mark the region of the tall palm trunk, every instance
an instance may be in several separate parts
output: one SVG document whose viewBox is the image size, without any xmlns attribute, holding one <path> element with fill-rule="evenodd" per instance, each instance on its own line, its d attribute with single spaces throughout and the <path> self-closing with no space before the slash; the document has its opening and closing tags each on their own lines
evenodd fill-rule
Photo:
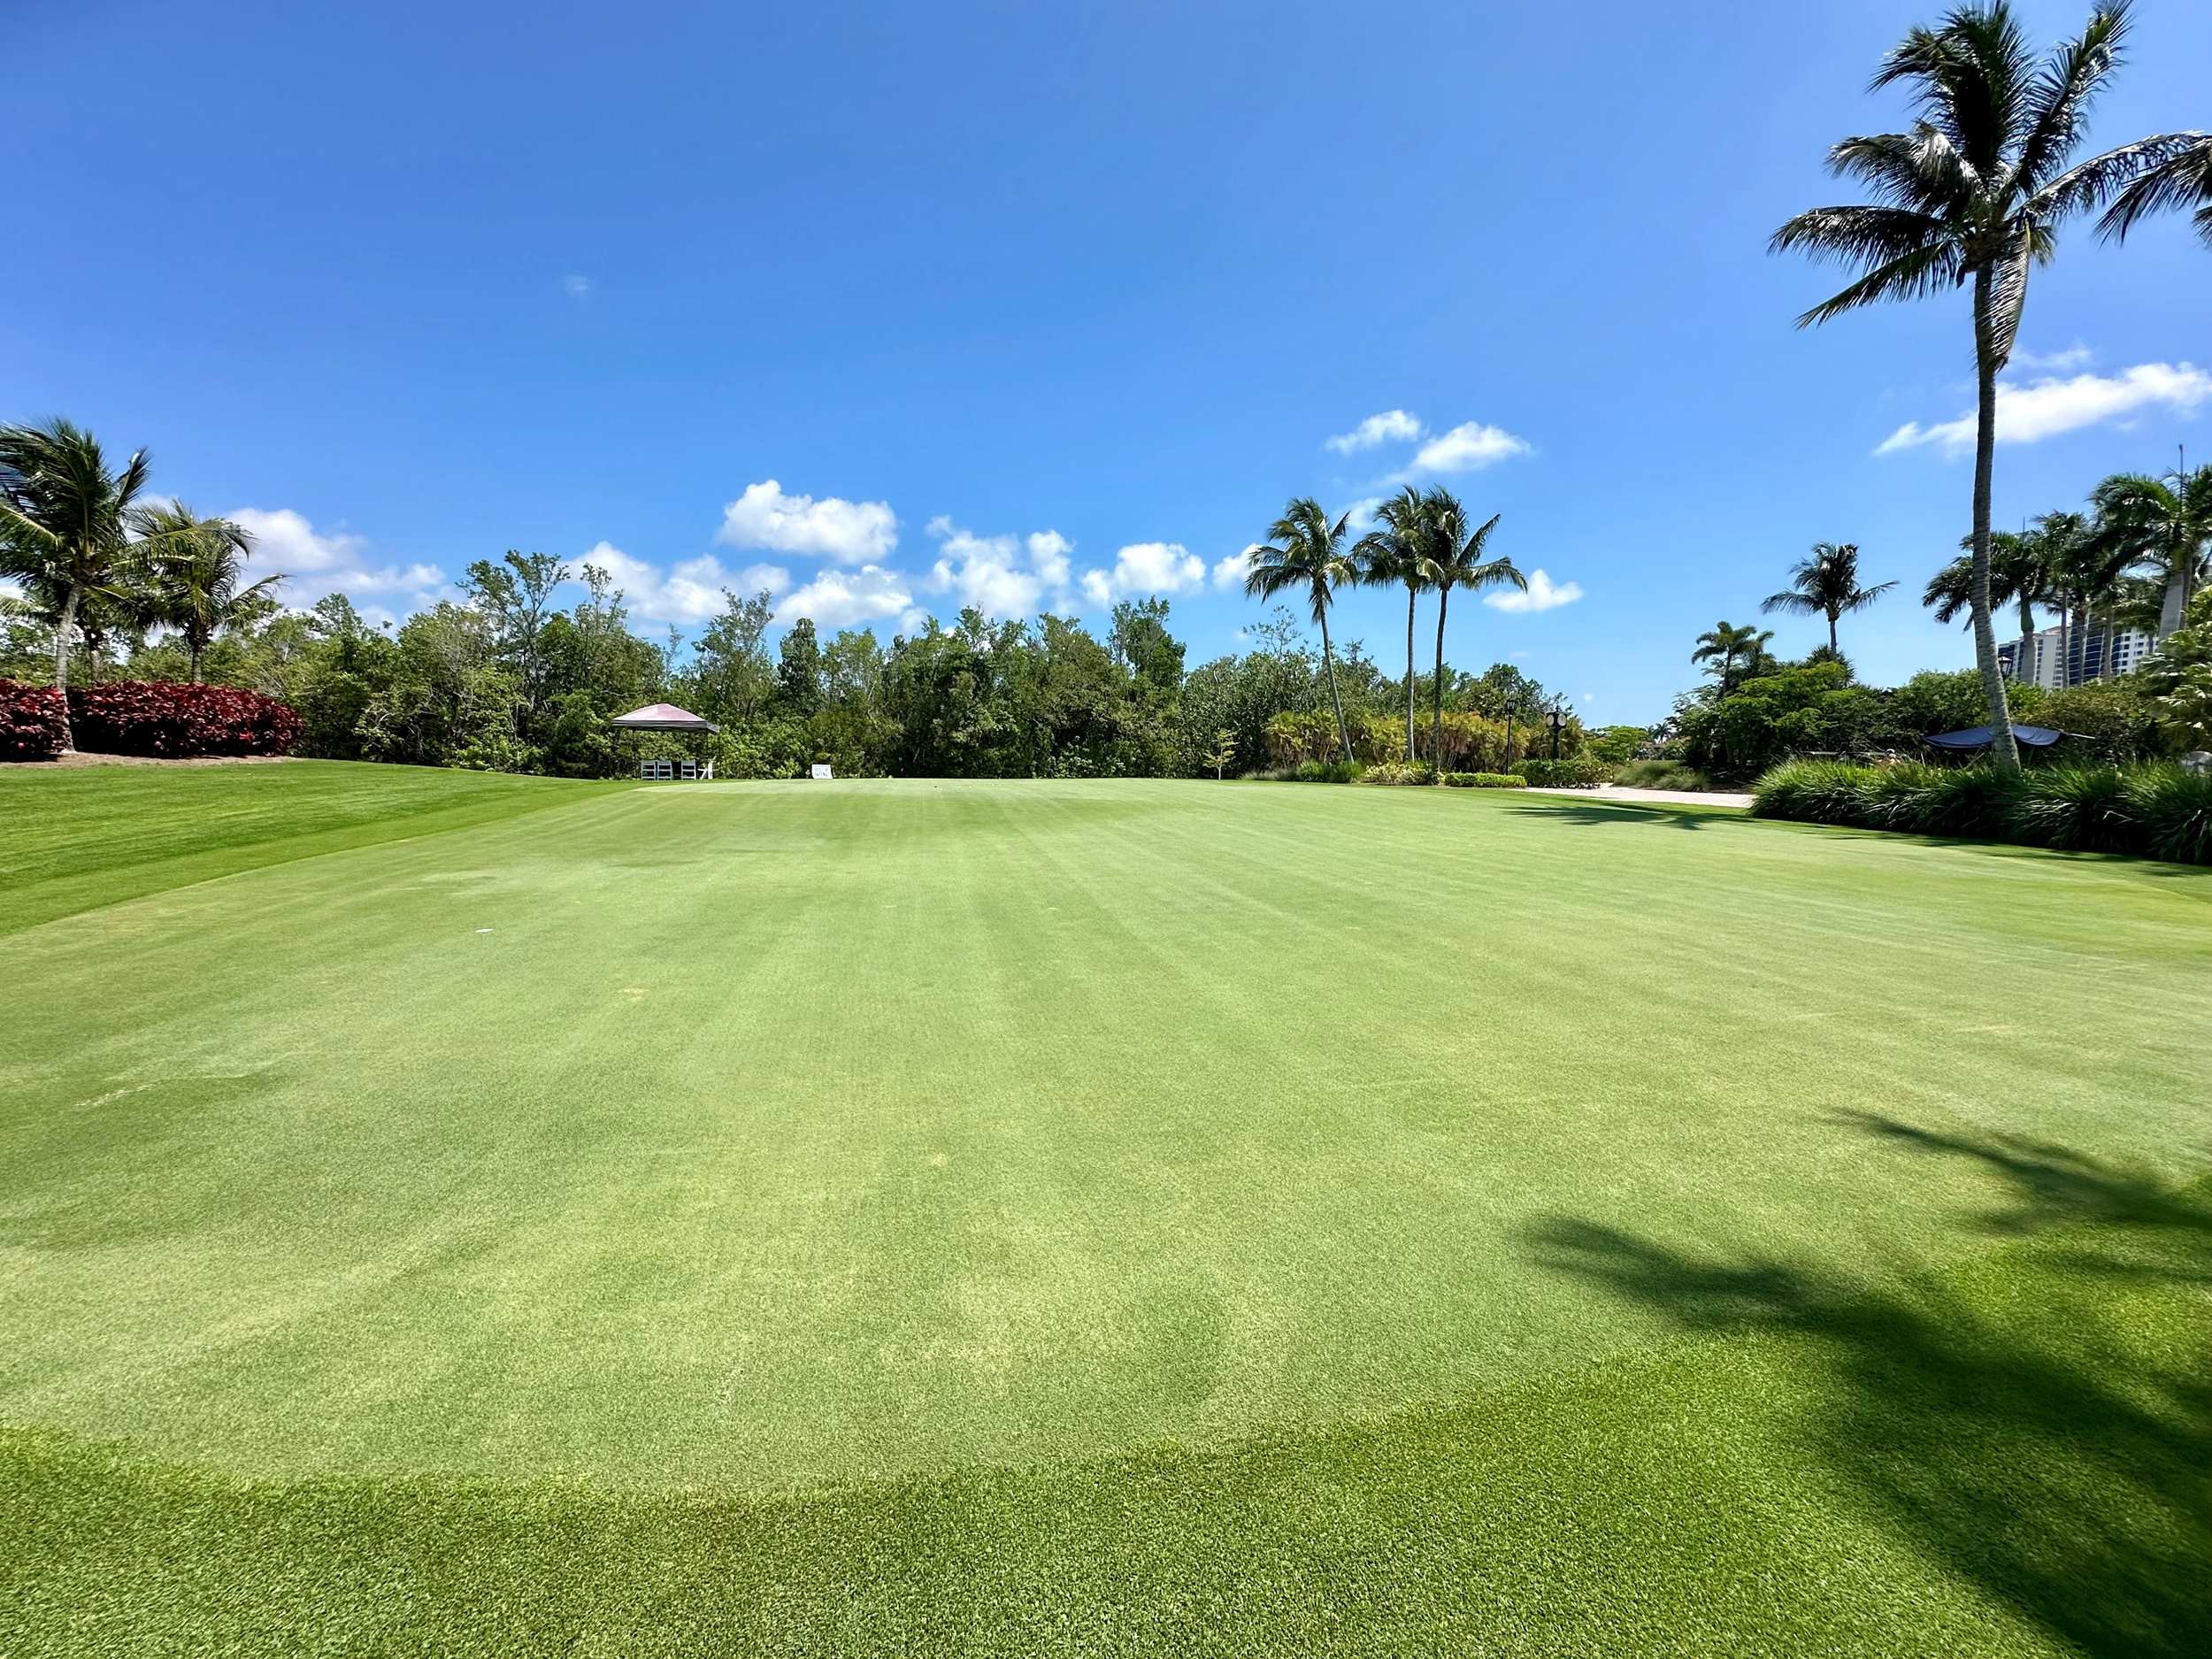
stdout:
<svg viewBox="0 0 2212 1659">
<path fill-rule="evenodd" d="M 2030 598 L 2024 596 L 2019 599 L 2019 611 L 2022 631 L 2020 645 L 2016 654 L 2014 678 L 2024 683 L 2033 683 L 2033 645 L 2034 636 L 2033 603 Z"/>
<path fill-rule="evenodd" d="M 73 582 L 67 589 L 55 634 L 53 651 L 54 660 L 53 684 L 61 694 L 61 736 L 59 754 L 73 753 L 73 734 L 67 707 L 67 673 L 70 641 L 81 600 L 81 588 Z"/>
<path fill-rule="evenodd" d="M 1408 615 L 1406 633 L 1406 666 L 1407 726 L 1406 757 L 1409 764 L 1416 760 L 1415 742 L 1414 641 L 1417 590 L 1412 583 L 1408 582 Z"/>
<path fill-rule="evenodd" d="M 2160 642 L 2182 626 L 2191 593 L 2191 567 L 2193 563 L 2193 549 L 2183 548 L 2178 552 L 2170 569 L 2162 595 L 2154 643 Z"/>
<path fill-rule="evenodd" d="M 1342 708 L 1337 679 L 1334 672 L 1332 644 L 1325 614 L 1323 611 L 1318 617 L 1324 645 L 1325 667 L 1340 742 L 1346 763 L 1350 765 L 1356 762 Z"/>
<path fill-rule="evenodd" d="M 1828 633 L 1828 643 L 1832 655 L 1840 655 L 1838 634 L 1838 617 L 1835 611 L 1829 611 L 1826 616 Z"/>
<path fill-rule="evenodd" d="M 1446 618 L 1448 603 L 1449 585 L 1445 585 L 1439 589 L 1440 605 L 1436 635 L 1435 663 L 1432 691 L 1432 761 L 1441 766 L 1440 726 Z"/>
<path fill-rule="evenodd" d="M 1985 265 L 1975 272 L 1974 290 L 1978 394 L 1977 445 L 1972 507 L 1972 556 L 1970 598 L 1977 661 L 1993 727 L 1990 754 L 2001 771 L 2017 772 L 2022 763 L 2012 731 L 2005 683 L 1997 657 L 1991 611 L 1991 526 L 1997 365 L 1989 267 Z"/>
</svg>

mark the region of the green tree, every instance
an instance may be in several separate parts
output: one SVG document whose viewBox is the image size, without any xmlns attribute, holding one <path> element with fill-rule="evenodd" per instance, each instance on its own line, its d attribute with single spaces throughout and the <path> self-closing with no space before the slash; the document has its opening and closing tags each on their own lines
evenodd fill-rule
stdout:
<svg viewBox="0 0 2212 1659">
<path fill-rule="evenodd" d="M 51 607 L 53 685 L 66 687 L 71 648 L 77 631 L 80 610 L 88 595 L 117 596 L 127 588 L 134 556 L 168 550 L 160 543 L 134 549 L 130 542 L 131 513 L 150 474 L 145 450 L 134 452 L 119 470 L 111 469 L 101 446 L 89 432 L 58 418 L 42 425 L 0 425 L 0 574 L 22 581 L 34 600 Z M 61 751 L 72 752 L 73 740 L 64 711 Z"/>
<path fill-rule="evenodd" d="M 1248 596 L 1268 598 L 1290 591 L 1302 591 L 1322 635 L 1324 666 L 1345 761 L 1353 762 L 1354 754 L 1337 682 L 1327 617 L 1339 590 L 1359 580 L 1359 571 L 1342 549 L 1349 518 L 1341 516 L 1333 522 L 1313 498 L 1294 498 L 1268 532 L 1269 544 L 1254 550 L 1245 588 Z"/>
<path fill-rule="evenodd" d="M 1991 535 L 1991 604 L 2016 604 L 2022 636 L 2015 657 L 2014 679 L 2025 680 L 2032 676 L 2036 609 L 2058 603 L 2058 591 L 2047 554 L 2047 538 L 2030 532 L 1995 532 Z M 1932 609 L 1938 622 L 1947 625 L 1965 614 L 1970 618 L 1973 574 L 1971 536 L 1962 540 L 1961 554 L 1931 578 L 1922 595 L 1922 604 Z"/>
<path fill-rule="evenodd" d="M 1140 684 L 1157 693 L 1172 695 L 1181 686 L 1187 649 L 1168 632 L 1169 602 L 1160 597 L 1147 597 L 1138 601 L 1117 603 L 1111 613 L 1109 643 L 1115 659 L 1127 666 Z"/>
<path fill-rule="evenodd" d="M 497 563 L 478 559 L 468 565 L 459 586 L 490 622 L 496 651 L 515 674 L 526 720 L 534 720 L 547 695 L 549 664 L 545 625 L 554 613 L 553 591 L 572 576 L 569 565 L 538 551 L 525 555 L 511 548 Z"/>
<path fill-rule="evenodd" d="M 2124 4 L 2109 4 L 2093 12 L 2080 37 L 2062 44 L 2039 66 L 2008 0 L 1989 0 L 1953 9 L 1936 27 L 1915 27 L 1885 60 L 1871 87 L 1908 86 L 1920 117 L 1910 132 L 1846 138 L 1829 152 L 1831 171 L 1869 186 L 1873 204 L 1817 208 L 1790 219 L 1771 238 L 1774 251 L 1800 250 L 1861 268 L 1859 278 L 1798 320 L 1814 326 L 1876 302 L 1921 298 L 1947 288 L 1970 288 L 1978 393 L 1970 599 L 1977 657 L 2000 767 L 2020 766 L 1991 618 L 1990 546 L 1997 378 L 2010 359 L 2033 266 L 2055 256 L 2056 227 L 2070 214 L 2099 206 L 2200 141 L 2200 134 L 2171 134 L 2124 146 L 2069 166 L 2085 133 L 2089 105 L 2113 74 L 2128 24 Z"/>
<path fill-rule="evenodd" d="M 1809 557 L 1791 567 L 1791 587 L 1770 595 L 1761 603 L 1763 613 L 1782 612 L 1825 618 L 1829 653 L 1839 655 L 1838 625 L 1841 615 L 1863 610 L 1896 585 L 1894 580 L 1867 587 L 1859 582 L 1859 550 L 1854 543 L 1815 543 Z"/>
<path fill-rule="evenodd" d="M 1723 621 L 1699 635 L 1690 661 L 1706 665 L 1708 672 L 1717 674 L 1723 695 L 1733 691 L 1742 676 L 1737 672 L 1740 665 L 1747 670 L 1759 662 L 1773 635 L 1771 631 L 1760 631 L 1747 625 L 1740 626 Z"/>
<path fill-rule="evenodd" d="M 1476 593 L 1493 587 L 1509 586 L 1525 591 L 1527 580 L 1508 557 L 1486 557 L 1487 544 L 1502 515 L 1494 514 L 1479 526 L 1471 526 L 1466 508 L 1453 495 L 1437 487 L 1424 500 L 1433 530 L 1434 584 L 1439 598 L 1434 672 L 1432 677 L 1431 757 L 1440 756 L 1446 626 L 1450 594 L 1455 589 Z"/>
<path fill-rule="evenodd" d="M 134 509 L 131 519 L 144 544 L 162 549 L 147 556 L 150 617 L 175 628 L 184 641 L 191 683 L 202 683 L 204 660 L 217 634 L 229 624 L 262 616 L 274 608 L 273 589 L 287 579 L 281 572 L 241 586 L 254 542 L 249 531 L 228 519 L 199 518 L 182 502 Z"/>
<path fill-rule="evenodd" d="M 1439 522 L 1428 499 L 1409 485 L 1379 507 L 1377 526 L 1356 543 L 1352 555 L 1363 586 L 1402 587 L 1406 591 L 1405 755 L 1409 763 L 1415 758 L 1414 644 L 1417 600 L 1420 593 L 1435 586 L 1440 574 Z"/>
<path fill-rule="evenodd" d="M 2191 600 L 2205 578 L 2208 548 L 2212 546 L 2212 465 L 2201 465 L 2190 472 L 2179 469 L 2168 475 L 2116 474 L 2103 480 L 2091 494 L 2095 522 L 2089 536 L 2092 546 L 2115 568 L 2138 565 L 2148 567 L 2161 582 L 2162 593 L 2154 637 L 2161 640 L 2181 626 Z"/>
<path fill-rule="evenodd" d="M 821 703 L 821 654 L 812 618 L 801 616 L 792 623 L 780 643 L 776 674 L 778 700 L 800 718 L 810 718 Z"/>
</svg>

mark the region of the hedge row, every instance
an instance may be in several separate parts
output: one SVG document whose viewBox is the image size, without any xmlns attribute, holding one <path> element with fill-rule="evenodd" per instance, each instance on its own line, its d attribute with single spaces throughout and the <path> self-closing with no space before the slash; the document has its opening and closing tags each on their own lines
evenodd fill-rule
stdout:
<svg viewBox="0 0 2212 1659">
<path fill-rule="evenodd" d="M 273 755 L 289 753 L 300 737 L 301 719 L 288 705 L 257 693 L 228 687 L 154 681 L 120 681 L 68 689 L 68 718 L 77 749 L 92 752 L 162 757 Z M 0 680 L 0 747 L 12 758 L 49 758 L 59 753 L 63 734 L 59 697 L 53 688 Z"/>
<path fill-rule="evenodd" d="M 59 752 L 64 734 L 63 696 L 53 687 L 0 680 L 0 759 L 13 761 L 50 758 Z"/>
<path fill-rule="evenodd" d="M 1451 772 L 1442 775 L 1441 782 L 1450 787 L 1484 788 L 1526 788 L 1527 780 L 1518 775 L 1485 772 Z"/>
<path fill-rule="evenodd" d="M 1755 785 L 1755 816 L 2019 843 L 2067 849 L 2127 853 L 2185 863 L 2212 864 L 2212 775 L 2190 772 L 2175 764 L 2040 766 L 2013 773 L 1985 763 L 1955 769 L 1913 764 L 1873 767 L 1839 762 L 1793 761 L 1771 768 Z"/>
<path fill-rule="evenodd" d="M 1612 769 L 1594 757 L 1583 757 L 1559 760 L 1531 759 L 1519 762 L 1511 769 L 1532 787 L 1594 787 L 1609 780 Z"/>
</svg>

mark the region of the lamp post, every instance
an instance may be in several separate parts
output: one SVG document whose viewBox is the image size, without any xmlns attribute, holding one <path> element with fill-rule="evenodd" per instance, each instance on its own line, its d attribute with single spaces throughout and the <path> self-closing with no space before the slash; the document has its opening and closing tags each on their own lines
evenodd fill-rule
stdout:
<svg viewBox="0 0 2212 1659">
<path fill-rule="evenodd" d="M 1551 730 L 1551 759 L 1555 762 L 1560 758 L 1561 737 L 1568 710 L 1568 703 L 1563 693 L 1555 698 L 1547 710 Z"/>
</svg>

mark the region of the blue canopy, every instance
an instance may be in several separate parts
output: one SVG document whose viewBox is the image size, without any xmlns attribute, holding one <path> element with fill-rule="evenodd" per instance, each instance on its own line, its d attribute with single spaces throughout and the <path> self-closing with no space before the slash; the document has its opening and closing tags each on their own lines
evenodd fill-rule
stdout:
<svg viewBox="0 0 2212 1659">
<path fill-rule="evenodd" d="M 1993 740 L 1994 726 L 1985 725 L 1955 732 L 1925 737 L 1924 741 L 1932 747 L 1952 752 L 1970 752 L 1987 748 Z M 2056 729 L 2016 724 L 2010 726 L 2016 741 L 2022 746 L 2040 749 L 2051 747 L 2068 734 Z"/>
</svg>

